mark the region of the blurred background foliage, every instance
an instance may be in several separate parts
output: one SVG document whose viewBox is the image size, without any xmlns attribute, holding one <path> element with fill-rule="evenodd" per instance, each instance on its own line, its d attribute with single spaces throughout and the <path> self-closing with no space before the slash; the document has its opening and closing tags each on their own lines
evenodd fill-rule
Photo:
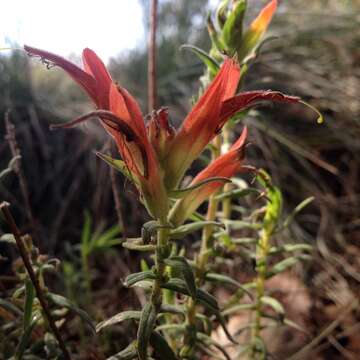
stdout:
<svg viewBox="0 0 360 360">
<path fill-rule="evenodd" d="M 294 223 L 289 234 L 294 240 L 305 241 L 317 246 L 316 254 L 306 269 L 300 268 L 298 273 L 311 295 L 311 309 L 307 314 L 310 330 L 320 329 L 339 313 L 323 305 L 341 306 L 346 302 L 348 297 L 360 297 L 360 263 L 360 141 L 360 0 L 316 0 L 310 1 L 293 0 L 281 2 L 268 34 L 275 37 L 263 46 L 261 54 L 246 78 L 244 85 L 245 89 L 270 89 L 300 96 L 324 113 L 325 123 L 317 126 L 314 113 L 302 106 L 261 107 L 251 112 L 244 122 L 249 125 L 252 145 L 249 149 L 248 163 L 268 169 L 276 185 L 282 189 L 289 210 L 305 198 L 313 195 L 317 199 Z M 16 128 L 16 134 L 22 157 L 22 167 L 26 178 L 35 225 L 37 241 L 42 251 L 60 256 L 65 254 L 65 242 L 78 243 L 83 226 L 85 209 L 92 213 L 93 227 L 112 226 L 116 221 L 108 166 L 94 156 L 93 149 L 111 148 L 102 130 L 94 123 L 74 130 L 49 132 L 49 124 L 68 120 L 90 109 L 90 105 L 78 88 L 61 70 L 54 68 L 47 72 L 38 61 L 30 61 L 22 51 L 15 51 L 8 55 L 0 55 L 0 110 L 2 119 L 7 109 L 11 110 L 10 117 Z M 185 0 L 179 1 L 161 0 L 158 33 L 158 70 L 159 104 L 169 108 L 172 121 L 178 125 L 191 106 L 191 96 L 196 95 L 203 68 L 194 55 L 179 48 L 186 43 L 206 49 L 210 46 L 205 26 L 205 19 L 214 2 Z M 108 64 L 113 77 L 137 97 L 146 115 L 147 50 L 145 38 L 144 44 L 128 53 L 112 58 Z M 137 202 L 135 192 L 121 177 L 117 177 L 121 194 L 122 211 L 127 234 L 136 235 L 136 230 L 143 221 L 145 213 Z M 11 202 L 18 220 L 24 231 L 32 231 L 16 175 L 11 174 L 0 182 L 0 199 Z M 8 144 L 5 140 L 5 124 L 1 121 L 0 169 L 5 168 L 11 157 Z M 249 5 L 248 22 L 259 10 L 266 1 L 255 0 Z M 346 338 L 340 345 L 359 351 L 360 338 Z M 133 265 L 126 260 L 114 259 L 113 266 L 123 273 Z M 149 1 L 143 0 L 142 4 L 147 14 Z M 3 261 L 0 265 L 4 270 L 9 264 Z M 359 312 L 350 321 L 355 325 Z M 331 343 L 323 350 L 334 349 Z"/>
</svg>

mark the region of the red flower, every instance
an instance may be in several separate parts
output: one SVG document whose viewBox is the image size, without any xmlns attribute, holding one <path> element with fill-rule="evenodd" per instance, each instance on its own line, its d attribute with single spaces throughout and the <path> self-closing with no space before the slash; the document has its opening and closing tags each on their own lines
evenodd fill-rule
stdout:
<svg viewBox="0 0 360 360">
<path fill-rule="evenodd" d="M 84 70 L 76 65 L 57 55 L 25 45 L 25 50 L 31 55 L 39 56 L 44 63 L 61 67 L 86 91 L 99 110 L 81 117 L 68 124 L 70 126 L 94 116 L 98 116 L 107 132 L 113 137 L 128 170 L 136 179 L 149 212 L 156 218 L 163 218 L 167 212 L 167 198 L 162 179 L 162 172 L 155 152 L 147 137 L 147 133 L 139 105 L 131 95 L 123 88 L 114 83 L 104 64 L 92 50 L 86 48 L 83 53 Z"/>
<path fill-rule="evenodd" d="M 96 105 L 97 110 L 83 116 L 67 124 L 60 126 L 65 127 L 72 126 L 91 117 L 98 116 L 105 129 L 114 139 L 124 162 L 120 167 L 126 169 L 125 173 L 133 178 L 141 193 L 151 215 L 164 220 L 168 210 L 168 192 L 176 189 L 186 171 L 207 145 L 221 130 L 226 121 L 237 112 L 257 103 L 266 100 L 285 102 L 299 102 L 299 98 L 284 95 L 278 92 L 268 91 L 258 91 L 246 92 L 235 95 L 240 77 L 240 68 L 234 60 L 226 59 L 217 75 L 188 115 L 177 132 L 169 125 L 167 111 L 163 109 L 153 113 L 146 129 L 139 105 L 133 97 L 123 88 L 115 84 L 103 63 L 90 48 L 83 51 L 84 70 L 57 55 L 25 45 L 25 49 L 30 55 L 39 56 L 46 65 L 56 65 L 62 68 L 84 89 Z M 228 169 L 232 175 L 238 167 L 239 152 L 242 148 L 246 133 L 245 131 L 242 140 L 236 143 L 230 152 L 217 160 L 196 177 L 196 181 L 211 174 L 211 176 L 227 176 L 224 169 Z M 189 209 L 194 207 L 199 201 L 203 201 L 210 191 L 221 184 L 216 183 L 201 188 Z M 182 203 L 188 202 L 188 197 Z"/>
<path fill-rule="evenodd" d="M 232 146 L 229 151 L 215 160 L 197 175 L 193 180 L 189 186 L 193 186 L 202 182 L 205 180 L 217 177 L 229 178 L 240 172 L 247 170 L 246 168 L 243 168 L 243 161 L 245 154 L 244 148 L 247 135 L 247 128 L 245 127 L 240 137 Z M 207 183 L 189 193 L 176 203 L 170 214 L 170 221 L 176 226 L 181 225 L 203 202 L 224 185 L 224 182 L 218 181 L 214 181 Z"/>
<path fill-rule="evenodd" d="M 279 92 L 271 91 L 257 91 L 245 92 L 235 95 L 240 77 L 240 69 L 236 62 L 231 59 L 226 59 L 220 70 L 210 85 L 188 115 L 172 142 L 165 160 L 167 165 L 167 171 L 166 184 L 168 189 L 173 189 L 178 185 L 184 174 L 193 161 L 197 158 L 207 145 L 221 130 L 223 126 L 229 118 L 238 112 L 258 103 L 266 100 L 270 101 L 294 103 L 300 100 L 298 97 L 288 96 Z"/>
</svg>

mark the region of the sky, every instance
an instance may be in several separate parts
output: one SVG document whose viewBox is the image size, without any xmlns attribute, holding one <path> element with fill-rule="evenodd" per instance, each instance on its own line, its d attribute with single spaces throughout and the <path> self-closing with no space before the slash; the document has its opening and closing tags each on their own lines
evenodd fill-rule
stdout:
<svg viewBox="0 0 360 360">
<path fill-rule="evenodd" d="M 100 57 L 107 61 L 110 57 L 140 45 L 144 35 L 144 30 L 142 18 L 142 9 L 138 0 L 62 0 L 58 1 L 48 0 L 2 0 L 1 5 L 0 30 L 0 48 L 9 46 L 9 40 L 20 45 L 26 44 L 56 53 L 63 56 L 71 54 L 80 54 L 83 48 L 89 47 L 96 51 Z"/>
</svg>

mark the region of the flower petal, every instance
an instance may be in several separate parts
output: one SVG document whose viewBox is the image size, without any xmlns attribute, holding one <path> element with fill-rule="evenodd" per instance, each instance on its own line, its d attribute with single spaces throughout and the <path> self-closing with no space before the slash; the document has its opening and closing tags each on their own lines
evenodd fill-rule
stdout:
<svg viewBox="0 0 360 360">
<path fill-rule="evenodd" d="M 188 115 L 174 139 L 170 148 L 168 156 L 166 160 L 167 166 L 167 185 L 170 189 L 176 187 L 179 181 L 187 169 L 203 150 L 206 145 L 215 137 L 219 126 L 220 113 L 222 106 L 222 102 L 234 95 L 236 91 L 240 77 L 240 69 L 237 63 L 232 59 L 226 59 L 217 75 Z"/>
<path fill-rule="evenodd" d="M 233 176 L 237 173 L 243 170 L 242 163 L 245 155 L 244 150 L 245 141 L 247 136 L 247 128 L 245 127 L 240 137 L 233 145 L 228 152 L 215 160 L 197 175 L 191 183 L 190 186 L 192 186 L 204 181 L 204 180 L 216 177 L 222 177 L 229 178 Z M 191 192 L 176 203 L 170 214 L 170 220 L 175 226 L 179 226 L 207 199 L 220 188 L 225 184 L 220 181 L 213 181 Z"/>
<path fill-rule="evenodd" d="M 96 81 L 98 97 L 98 105 L 100 108 L 107 109 L 109 108 L 109 95 L 110 87 L 112 80 L 110 75 L 101 59 L 98 57 L 94 51 L 88 48 L 85 48 L 82 55 L 85 71 L 93 77 Z"/>
<path fill-rule="evenodd" d="M 35 56 L 39 56 L 44 63 L 48 65 L 55 65 L 60 67 L 70 75 L 88 94 L 94 102 L 97 102 L 97 94 L 96 82 L 94 78 L 89 74 L 76 65 L 60 56 L 46 51 L 25 45 L 24 46 L 25 51 L 30 55 Z"/>
<path fill-rule="evenodd" d="M 148 142 L 146 132 L 145 126 L 142 114 L 139 106 L 135 99 L 128 93 L 128 91 L 112 82 L 110 89 L 110 98 L 109 102 L 110 110 L 130 125 L 137 134 L 142 141 Z"/>
<path fill-rule="evenodd" d="M 220 129 L 226 121 L 232 116 L 238 112 L 244 110 L 249 107 L 264 101 L 280 102 L 289 103 L 296 103 L 301 100 L 299 97 L 286 95 L 276 91 L 266 90 L 267 91 L 262 90 L 258 91 L 254 91 L 244 92 L 227 100 L 223 103 L 221 108 L 219 125 Z"/>
</svg>

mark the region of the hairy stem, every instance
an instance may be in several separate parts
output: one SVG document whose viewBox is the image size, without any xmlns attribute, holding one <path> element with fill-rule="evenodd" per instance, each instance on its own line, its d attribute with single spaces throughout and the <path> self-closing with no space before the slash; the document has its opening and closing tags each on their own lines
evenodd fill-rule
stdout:
<svg viewBox="0 0 360 360">
<path fill-rule="evenodd" d="M 155 256 L 155 269 L 157 276 L 155 280 L 151 296 L 151 301 L 156 308 L 159 309 L 162 303 L 162 290 L 161 286 L 163 281 L 165 269 L 166 266 L 164 262 L 165 259 L 168 255 L 168 228 L 159 228 L 157 234 L 157 244 Z M 165 222 L 160 221 L 160 225 L 165 225 Z"/>
</svg>

